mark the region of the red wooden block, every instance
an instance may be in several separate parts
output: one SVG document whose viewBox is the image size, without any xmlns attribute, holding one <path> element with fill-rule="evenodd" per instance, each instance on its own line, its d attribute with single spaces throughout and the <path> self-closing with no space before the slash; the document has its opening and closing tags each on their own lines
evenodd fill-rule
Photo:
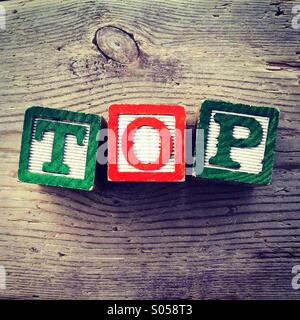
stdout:
<svg viewBox="0 0 300 320">
<path fill-rule="evenodd" d="M 114 104 L 109 107 L 108 130 L 108 180 L 114 181 L 184 181 L 185 177 L 185 134 L 186 116 L 184 107 L 175 105 L 161 105 L 141 104 L 137 105 L 127 104 Z"/>
</svg>

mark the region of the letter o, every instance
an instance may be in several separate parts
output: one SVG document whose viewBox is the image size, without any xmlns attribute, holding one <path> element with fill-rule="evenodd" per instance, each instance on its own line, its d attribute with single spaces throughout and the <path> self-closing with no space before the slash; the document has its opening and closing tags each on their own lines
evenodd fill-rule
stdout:
<svg viewBox="0 0 300 320">
<path fill-rule="evenodd" d="M 141 117 L 132 121 L 126 128 L 122 137 L 122 150 L 125 157 L 129 164 L 136 168 L 140 170 L 157 170 L 168 162 L 172 153 L 173 139 L 167 126 L 161 121 L 156 118 L 152 117 Z M 160 145 L 161 147 L 159 156 L 157 160 L 151 163 L 144 163 L 139 160 L 134 153 L 133 148 L 133 138 L 138 128 L 143 126 L 147 126 L 152 127 L 158 130 L 160 137 Z"/>
</svg>

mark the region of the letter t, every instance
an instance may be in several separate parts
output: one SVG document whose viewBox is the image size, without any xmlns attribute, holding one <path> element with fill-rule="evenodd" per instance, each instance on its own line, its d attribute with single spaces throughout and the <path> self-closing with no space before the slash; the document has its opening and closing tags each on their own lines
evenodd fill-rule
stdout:
<svg viewBox="0 0 300 320">
<path fill-rule="evenodd" d="M 45 162 L 43 165 L 43 171 L 52 173 L 69 175 L 69 169 L 68 165 L 64 164 L 63 160 L 65 145 L 65 139 L 67 134 L 72 135 L 76 137 L 78 145 L 82 146 L 86 131 L 86 129 L 84 126 L 72 124 L 53 121 L 42 120 L 38 120 L 36 128 L 35 137 L 36 140 L 41 141 L 45 132 L 48 131 L 54 131 L 54 136 L 52 150 L 52 155 L 51 162 Z"/>
</svg>

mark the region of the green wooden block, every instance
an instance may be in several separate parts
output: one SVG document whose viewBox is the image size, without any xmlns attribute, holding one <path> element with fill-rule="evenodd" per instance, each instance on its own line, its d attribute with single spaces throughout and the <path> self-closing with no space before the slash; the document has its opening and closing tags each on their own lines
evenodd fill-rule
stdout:
<svg viewBox="0 0 300 320">
<path fill-rule="evenodd" d="M 39 107 L 31 107 L 26 110 L 23 128 L 23 132 L 18 175 L 19 180 L 25 182 L 78 189 L 89 190 L 93 189 L 96 165 L 97 137 L 100 127 L 100 117 L 96 115 Z"/>
<path fill-rule="evenodd" d="M 271 183 L 272 179 L 272 173 L 277 130 L 279 118 L 279 109 L 268 107 L 258 107 L 239 104 L 235 104 L 219 101 L 213 101 L 207 100 L 202 105 L 198 121 L 197 128 L 204 130 L 204 169 L 197 165 L 194 166 L 194 176 L 202 178 L 215 179 L 265 185 Z M 197 149 L 198 141 L 202 136 L 198 130 L 196 140 L 196 158 L 203 150 Z"/>
</svg>

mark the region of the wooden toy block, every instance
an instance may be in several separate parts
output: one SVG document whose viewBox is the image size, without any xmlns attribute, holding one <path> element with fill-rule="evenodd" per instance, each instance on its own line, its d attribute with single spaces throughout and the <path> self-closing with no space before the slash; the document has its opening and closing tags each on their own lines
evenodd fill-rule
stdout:
<svg viewBox="0 0 300 320">
<path fill-rule="evenodd" d="M 142 104 L 138 105 L 124 104 L 116 104 L 109 107 L 108 132 L 108 179 L 111 181 L 184 181 L 185 177 L 185 127 L 186 121 L 185 108 L 181 106 L 171 105 L 152 105 Z"/>
<path fill-rule="evenodd" d="M 279 110 L 275 108 L 265 107 L 258 107 L 239 104 L 235 104 L 219 101 L 210 101 L 206 100 L 202 105 L 198 122 L 197 129 L 204 129 L 204 169 L 201 173 L 197 169 L 198 165 L 194 166 L 194 175 L 201 178 L 216 179 L 263 185 L 270 184 L 272 179 L 272 172 L 277 129 L 279 118 Z M 202 150 L 196 150 L 196 160 L 197 154 Z M 200 139 L 198 132 L 196 139 Z"/>
<path fill-rule="evenodd" d="M 21 150 L 18 175 L 20 181 L 32 183 L 86 190 L 90 190 L 93 188 L 96 165 L 97 137 L 100 127 L 100 119 L 97 115 L 66 111 L 40 107 L 31 107 L 26 110 L 24 122 Z"/>
</svg>

